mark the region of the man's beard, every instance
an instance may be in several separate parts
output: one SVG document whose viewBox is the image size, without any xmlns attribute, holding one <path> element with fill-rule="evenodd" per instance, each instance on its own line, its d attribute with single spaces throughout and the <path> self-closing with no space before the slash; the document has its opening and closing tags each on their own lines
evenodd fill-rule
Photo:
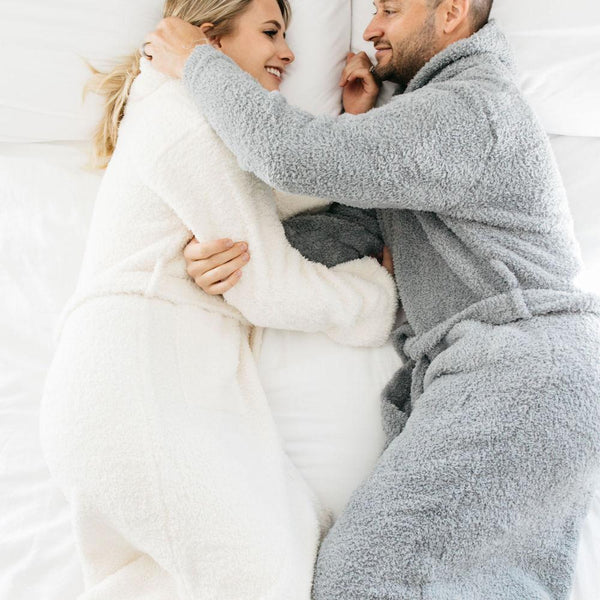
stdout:
<svg viewBox="0 0 600 600">
<path fill-rule="evenodd" d="M 406 86 L 422 67 L 436 54 L 435 31 L 435 14 L 433 13 L 428 18 L 419 32 L 410 38 L 403 40 L 393 47 L 391 59 L 385 65 L 375 65 L 374 74 L 382 81 L 391 81 Z"/>
</svg>

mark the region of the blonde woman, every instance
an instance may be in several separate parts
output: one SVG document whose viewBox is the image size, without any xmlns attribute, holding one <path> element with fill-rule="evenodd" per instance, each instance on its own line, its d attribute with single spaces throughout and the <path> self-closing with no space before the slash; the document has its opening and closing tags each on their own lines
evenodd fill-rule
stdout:
<svg viewBox="0 0 600 600">
<path fill-rule="evenodd" d="M 253 354 L 253 325 L 325 333 L 335 340 L 352 345 L 379 345 L 388 338 L 396 307 L 394 280 L 373 258 L 363 258 L 330 268 L 306 260 L 286 242 L 272 189 L 241 168 L 187 96 L 180 82 L 160 74 L 138 52 L 128 63 L 99 78 L 99 90 L 107 96 L 106 114 L 95 139 L 98 163 L 110 161 L 98 197 L 78 287 L 65 312 L 58 348 L 46 385 L 41 417 L 42 442 L 49 467 L 70 502 L 87 591 L 82 598 L 309 600 L 313 568 L 324 519 L 315 497 L 284 453 L 257 375 Z M 284 71 L 294 58 L 283 37 L 289 18 L 288 0 L 168 0 L 163 13 L 201 26 L 213 45 L 231 57 L 268 90 L 277 90 Z M 225 234 L 248 240 L 253 258 L 239 284 L 222 298 L 203 293 L 187 275 L 182 250 L 193 236 L 208 240 Z"/>
</svg>

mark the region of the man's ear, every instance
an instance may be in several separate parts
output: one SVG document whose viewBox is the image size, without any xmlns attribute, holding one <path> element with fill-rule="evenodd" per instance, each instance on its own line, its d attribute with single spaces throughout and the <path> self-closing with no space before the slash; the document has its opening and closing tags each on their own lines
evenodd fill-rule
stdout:
<svg viewBox="0 0 600 600">
<path fill-rule="evenodd" d="M 218 49 L 222 48 L 221 47 L 221 40 L 220 36 L 215 36 L 211 35 L 211 31 L 214 29 L 214 25 L 211 23 L 203 23 L 199 28 L 212 46 Z"/>
<path fill-rule="evenodd" d="M 466 26 L 469 26 L 469 16 L 472 0 L 448 0 L 444 5 L 444 23 L 443 30 L 445 34 L 450 35 L 455 33 Z"/>
</svg>

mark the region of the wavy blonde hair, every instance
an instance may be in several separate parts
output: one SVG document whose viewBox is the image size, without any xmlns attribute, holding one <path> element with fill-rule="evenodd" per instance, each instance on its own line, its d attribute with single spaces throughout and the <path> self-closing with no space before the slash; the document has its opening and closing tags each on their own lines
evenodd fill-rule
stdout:
<svg viewBox="0 0 600 600">
<path fill-rule="evenodd" d="M 94 168 L 105 169 L 116 147 L 120 122 L 123 118 L 132 83 L 140 71 L 141 50 L 139 49 L 134 53 L 126 58 L 110 71 L 105 73 L 97 70 L 90 65 L 93 75 L 85 88 L 85 92 L 94 92 L 104 98 L 103 116 L 94 132 L 92 140 L 92 156 L 91 163 Z M 215 25 L 210 35 L 215 37 L 227 35 L 235 29 L 235 19 L 243 14 L 249 7 L 253 0 L 166 0 L 163 10 L 163 17 L 177 17 L 195 26 L 209 22 Z M 289 0 L 276 0 L 287 28 L 291 15 Z"/>
</svg>

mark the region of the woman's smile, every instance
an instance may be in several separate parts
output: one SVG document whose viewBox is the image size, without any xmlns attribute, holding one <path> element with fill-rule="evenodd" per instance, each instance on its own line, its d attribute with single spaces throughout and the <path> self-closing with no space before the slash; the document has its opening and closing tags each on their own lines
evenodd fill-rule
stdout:
<svg viewBox="0 0 600 600">
<path fill-rule="evenodd" d="M 268 73 L 274 76 L 277 80 L 279 83 L 283 79 L 283 75 L 285 71 L 285 70 L 279 67 L 267 66 L 266 65 L 265 69 Z"/>
</svg>

